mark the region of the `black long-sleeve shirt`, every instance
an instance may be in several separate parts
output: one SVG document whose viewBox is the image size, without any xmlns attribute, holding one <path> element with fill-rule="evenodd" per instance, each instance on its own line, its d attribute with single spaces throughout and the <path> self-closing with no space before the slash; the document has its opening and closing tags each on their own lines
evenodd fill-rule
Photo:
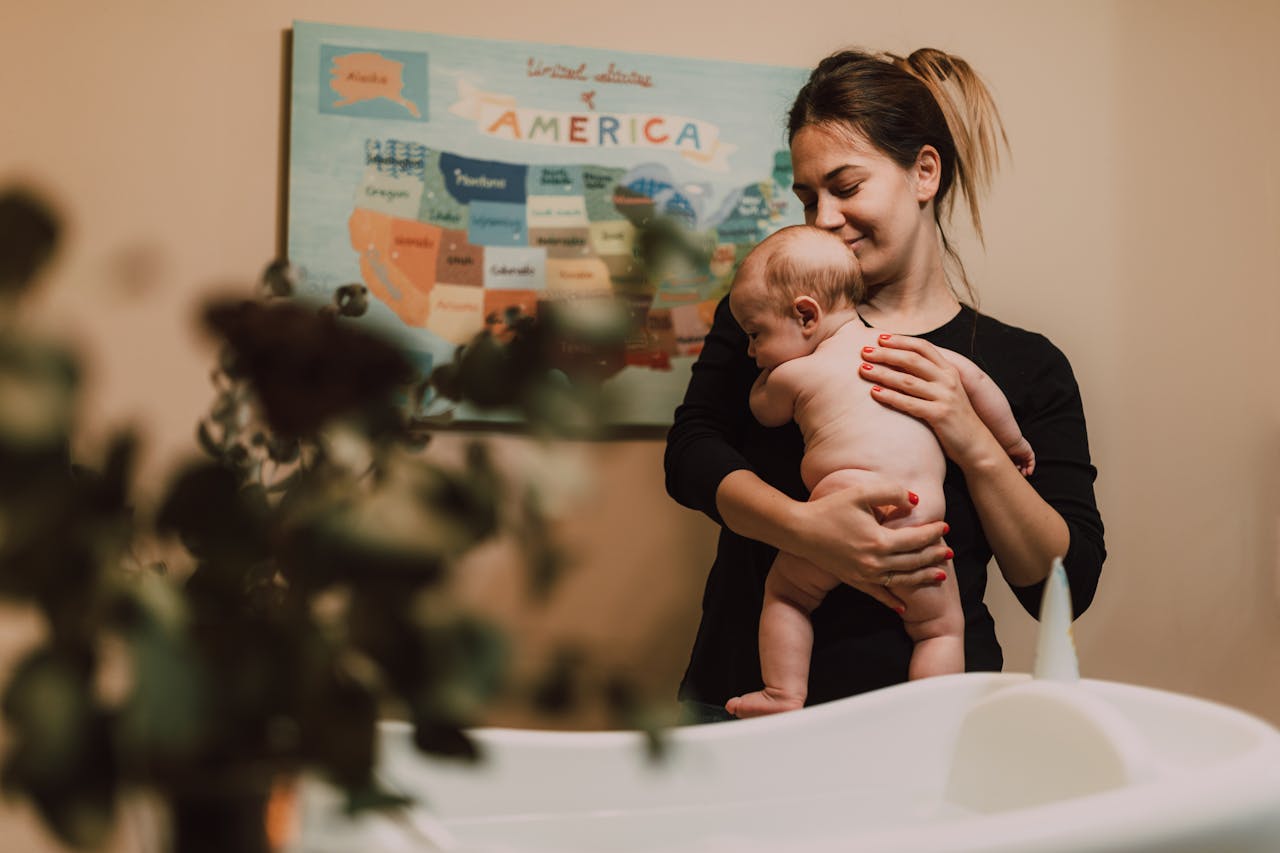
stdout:
<svg viewBox="0 0 1280 853">
<path fill-rule="evenodd" d="M 728 311 L 727 297 L 721 302 L 668 437 L 665 455 L 667 492 L 681 504 L 705 513 L 722 526 L 716 557 L 704 589 L 701 621 L 679 697 L 719 705 L 733 696 L 762 688 L 757 635 L 765 579 L 777 550 L 725 528 L 715 505 L 716 490 L 726 474 L 747 468 L 784 493 L 802 501 L 808 496 L 799 474 L 804 442 L 795 423 L 773 429 L 761 426 L 749 412 L 749 390 L 759 371 L 746 355 L 747 339 Z M 951 321 L 919 338 L 966 355 L 986 371 L 1006 395 L 1021 429 L 1036 453 L 1036 468 L 1029 483 L 1064 518 L 1071 536 L 1065 563 L 1076 616 L 1083 612 L 1093 598 L 1105 556 L 1103 527 L 1092 490 L 1096 471 L 1091 463 L 1080 394 L 1067 358 L 1047 339 L 963 307 Z M 807 703 L 815 704 L 905 681 L 913 645 L 896 613 L 853 588 L 842 585 L 834 589 L 812 615 L 815 633 Z M 948 460 L 944 487 L 948 535 L 965 618 L 966 668 L 971 671 L 999 670 L 1004 662 L 990 614 L 983 601 L 991 552 L 960 468 Z M 1042 583 L 1012 590 L 1030 614 L 1037 616 Z"/>
</svg>

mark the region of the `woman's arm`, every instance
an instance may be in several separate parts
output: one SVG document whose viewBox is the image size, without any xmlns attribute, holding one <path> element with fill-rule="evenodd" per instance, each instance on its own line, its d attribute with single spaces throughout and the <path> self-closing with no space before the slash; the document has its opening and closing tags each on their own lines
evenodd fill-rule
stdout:
<svg viewBox="0 0 1280 853">
<path fill-rule="evenodd" d="M 944 522 L 889 529 L 880 524 L 875 508 L 889 506 L 908 508 L 914 503 L 908 490 L 887 480 L 875 488 L 842 490 L 809 502 L 795 501 L 768 485 L 752 472 L 740 469 L 722 479 L 717 494 L 718 509 L 728 527 L 743 536 L 761 541 L 815 563 L 843 581 L 900 612 L 903 604 L 889 588 L 937 583 L 937 569 L 946 563 L 947 546 L 940 540 L 947 528 Z"/>
<path fill-rule="evenodd" d="M 879 402 L 926 421 L 933 429 L 947 456 L 960 467 L 989 543 L 1006 580 L 1015 588 L 1032 586 L 1045 580 L 1054 557 L 1065 556 L 1071 544 L 1070 530 L 1063 516 L 1040 495 L 1030 480 L 1024 478 L 970 404 L 956 368 L 931 343 L 908 336 L 881 336 L 881 346 L 863 356 L 875 366 L 866 376 L 881 389 L 870 392 Z"/>
<path fill-rule="evenodd" d="M 1004 393 L 994 381 L 979 367 L 963 355 L 941 347 L 938 352 L 948 360 L 957 370 L 967 396 L 976 413 L 991 432 L 1024 477 L 1034 472 L 1034 450 L 1023 434 Z"/>
<path fill-rule="evenodd" d="M 851 489 L 809 502 L 794 500 L 760 478 L 740 449 L 742 432 L 752 419 L 747 400 L 758 372 L 746 354 L 746 339 L 722 300 L 698 361 L 694 366 L 685 399 L 675 414 L 664 457 L 668 493 L 681 504 L 703 512 L 740 535 L 804 557 L 892 607 L 898 601 L 882 589 L 886 574 L 895 586 L 935 583 L 933 567 L 944 564 L 946 548 L 940 541 L 945 526 L 941 521 L 917 527 L 883 528 L 874 515 L 873 506 L 911 506 L 906 489 L 895 485 L 866 494 Z"/>
</svg>

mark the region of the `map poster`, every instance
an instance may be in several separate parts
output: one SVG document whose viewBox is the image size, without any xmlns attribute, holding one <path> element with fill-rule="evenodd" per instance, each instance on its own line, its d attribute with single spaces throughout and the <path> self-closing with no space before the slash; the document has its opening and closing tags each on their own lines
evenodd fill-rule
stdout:
<svg viewBox="0 0 1280 853">
<path fill-rule="evenodd" d="M 764 235 L 802 219 L 792 196 L 783 115 L 806 75 L 802 69 L 592 49 L 294 22 L 288 227 L 288 256 L 304 273 L 304 299 L 327 300 L 344 283 L 361 283 L 369 289 L 369 310 L 359 320 L 392 337 L 424 372 L 452 360 L 458 346 L 513 309 L 534 316 L 550 302 L 604 295 L 623 299 L 629 323 L 625 348 L 605 382 L 616 425 L 669 425 L 714 313 L 738 262 Z M 636 252 L 637 229 L 656 216 L 676 224 L 707 250 L 705 262 L 665 273 L 644 272 Z M 492 418 L 459 408 L 452 413 L 462 421 Z M 448 401 L 426 401 L 424 415 L 440 411 Z"/>
</svg>

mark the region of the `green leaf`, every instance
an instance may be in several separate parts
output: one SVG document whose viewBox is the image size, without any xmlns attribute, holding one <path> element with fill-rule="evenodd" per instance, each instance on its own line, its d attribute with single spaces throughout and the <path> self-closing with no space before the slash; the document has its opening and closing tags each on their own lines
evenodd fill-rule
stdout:
<svg viewBox="0 0 1280 853">
<path fill-rule="evenodd" d="M 447 724 L 432 720 L 416 720 L 414 731 L 414 742 L 418 749 L 432 755 L 469 762 L 477 761 L 482 757 L 477 745 L 460 726 Z"/>
<path fill-rule="evenodd" d="M 563 647 L 556 650 L 549 665 L 532 687 L 530 698 L 535 708 L 544 713 L 551 714 L 565 714 L 580 703 L 582 699 L 581 672 L 583 664 L 583 656 L 581 652 L 571 648 Z"/>
<path fill-rule="evenodd" d="M 302 277 L 300 270 L 286 259 L 277 259 L 269 264 L 263 272 L 261 281 L 262 289 L 267 296 L 274 297 L 288 297 L 296 294 L 301 283 Z"/>
<path fill-rule="evenodd" d="M 40 269 L 53 254 L 59 241 L 61 228 L 53 211 L 32 193 L 18 188 L 9 188 L 0 194 L 0 297 L 20 294 L 30 286 Z"/>
<path fill-rule="evenodd" d="M 93 716 L 89 662 L 47 647 L 35 650 L 19 664 L 4 693 L 3 706 L 5 716 L 15 736 L 15 747 L 9 754 L 6 771 L 15 774 L 25 784 L 48 785 L 72 775 L 88 748 L 89 728 Z"/>
<path fill-rule="evenodd" d="M 371 781 L 368 785 L 349 788 L 346 791 L 346 801 L 345 812 L 350 816 L 355 816 L 365 811 L 401 808 L 414 805 L 414 798 L 402 794 L 393 792 L 381 786 L 375 781 Z"/>
<path fill-rule="evenodd" d="M 338 784 L 349 789 L 358 788 L 371 783 L 377 745 L 378 700 L 373 685 L 366 683 L 350 668 L 333 666 L 328 668 L 310 700 L 302 710 L 301 725 L 305 757 L 319 766 Z"/>
<path fill-rule="evenodd" d="M 241 488 L 236 475 L 228 468 L 213 462 L 197 462 L 180 471 L 170 486 L 158 512 L 156 523 L 159 532 L 175 532 L 194 556 L 207 559 L 231 558 L 241 562 L 253 562 L 266 556 L 264 525 L 268 511 L 265 495 L 260 488 Z"/>
<path fill-rule="evenodd" d="M 250 302 L 221 302 L 210 305 L 205 312 L 205 323 L 234 351 L 236 366 L 253 388 L 271 430 L 285 437 L 312 436 L 326 424 L 340 417 L 362 414 L 391 406 L 394 393 L 406 389 L 414 380 L 414 371 L 398 347 L 367 332 L 292 302 L 261 304 Z"/>
<path fill-rule="evenodd" d="M 8 333 L 0 336 L 0 453 L 37 453 L 63 445 L 72 430 L 79 379 L 78 363 L 70 353 L 42 342 L 16 337 Z"/>
<path fill-rule="evenodd" d="M 134 755 L 171 758 L 192 754 L 200 744 L 206 728 L 208 689 L 203 677 L 203 670 L 187 649 L 148 632 L 130 638 L 136 674 L 135 688 L 120 712 L 120 734 L 122 747 Z"/>
</svg>

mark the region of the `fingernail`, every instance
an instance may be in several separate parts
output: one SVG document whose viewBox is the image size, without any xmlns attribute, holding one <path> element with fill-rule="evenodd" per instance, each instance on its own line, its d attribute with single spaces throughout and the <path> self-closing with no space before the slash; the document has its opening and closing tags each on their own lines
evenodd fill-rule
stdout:
<svg viewBox="0 0 1280 853">
<path fill-rule="evenodd" d="M 889 334 L 882 334 L 880 335 L 879 336 L 879 340 L 886 341 L 890 339 L 891 335 Z"/>
<path fill-rule="evenodd" d="M 872 369 L 872 365 L 864 362 L 861 366 L 861 369 L 865 371 L 868 370 Z"/>
<path fill-rule="evenodd" d="M 946 573 L 942 571 L 939 571 L 935 574 L 934 579 L 935 581 L 939 582 L 946 581 L 947 577 Z"/>
<path fill-rule="evenodd" d="M 950 526 L 944 522 L 943 535 L 947 534 L 950 530 Z"/>
<path fill-rule="evenodd" d="M 954 553 L 952 549 L 948 549 L 945 555 L 945 559 L 951 560 L 954 557 Z"/>
<path fill-rule="evenodd" d="M 868 346 L 862 349 L 863 354 L 870 354 L 874 352 L 874 347 Z"/>
<path fill-rule="evenodd" d="M 918 504 L 919 500 L 919 496 L 913 492 L 908 491 L 908 499 L 911 504 L 914 505 Z"/>
<path fill-rule="evenodd" d="M 905 612 L 905 607 L 901 606 L 894 606 L 894 611 L 900 615 L 903 615 Z"/>
<path fill-rule="evenodd" d="M 874 392 L 879 392 L 883 390 L 880 386 L 876 385 L 877 386 L 872 386 L 871 390 Z"/>
</svg>

